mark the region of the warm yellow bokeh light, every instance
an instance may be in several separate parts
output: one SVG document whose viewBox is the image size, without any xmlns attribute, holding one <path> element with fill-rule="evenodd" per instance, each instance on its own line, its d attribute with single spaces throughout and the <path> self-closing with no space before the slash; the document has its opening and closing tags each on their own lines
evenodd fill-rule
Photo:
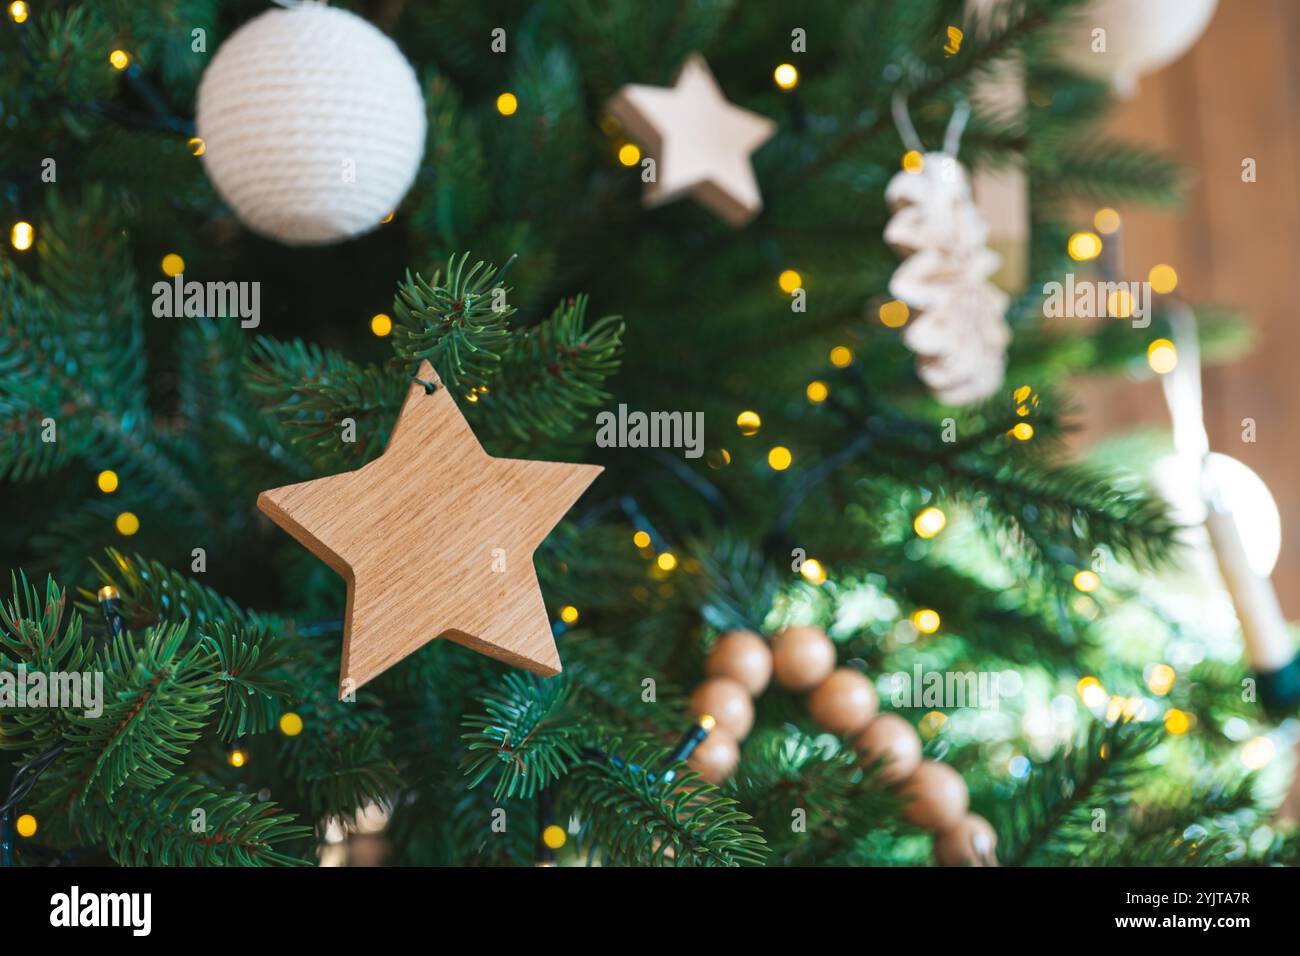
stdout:
<svg viewBox="0 0 1300 956">
<path fill-rule="evenodd" d="M 553 824 L 546 827 L 543 832 L 542 838 L 545 845 L 552 850 L 561 848 L 566 844 L 567 836 L 565 830 L 557 825 Z"/>
<path fill-rule="evenodd" d="M 10 239 L 11 243 L 16 250 L 23 251 L 30 249 L 34 242 L 35 229 L 29 222 L 19 221 L 12 225 Z"/>
<path fill-rule="evenodd" d="M 820 404 L 828 398 L 829 392 L 829 387 L 824 381 L 816 380 L 809 383 L 805 390 L 806 398 L 813 404 Z"/>
<path fill-rule="evenodd" d="M 1093 709 L 1103 706 L 1107 703 L 1108 697 L 1107 693 L 1098 679 L 1092 676 L 1086 676 L 1077 681 L 1076 691 L 1084 703 L 1088 708 Z"/>
<path fill-rule="evenodd" d="M 247 756 L 245 752 L 239 749 L 233 749 L 228 754 L 227 760 L 230 766 L 237 768 L 243 767 L 247 762 Z"/>
<path fill-rule="evenodd" d="M 278 723 L 280 732 L 286 736 L 292 737 L 297 736 L 301 733 L 304 727 L 304 722 L 300 715 L 294 712 L 288 712 L 282 715 Z"/>
<path fill-rule="evenodd" d="M 906 324 L 910 316 L 910 312 L 908 306 L 900 300 L 894 299 L 881 304 L 878 313 L 880 321 L 888 328 L 898 328 Z"/>
<path fill-rule="evenodd" d="M 1073 578 L 1073 583 L 1076 589 L 1084 593 L 1090 593 L 1096 591 L 1100 584 L 1100 578 L 1093 570 L 1084 569 L 1077 572 Z"/>
<path fill-rule="evenodd" d="M 818 587 L 825 582 L 827 578 L 826 572 L 823 565 L 816 558 L 807 558 L 801 563 L 800 570 L 801 575 L 810 583 Z"/>
<path fill-rule="evenodd" d="M 637 548 L 646 548 L 650 546 L 652 540 L 650 534 L 643 530 L 639 530 L 634 533 L 633 540 Z"/>
<path fill-rule="evenodd" d="M 918 723 L 917 730 L 922 738 L 928 740 L 937 735 L 948 721 L 948 716 L 940 711 L 932 711 L 924 715 Z"/>
<path fill-rule="evenodd" d="M 853 354 L 852 350 L 845 346 L 835 346 L 829 353 L 831 364 L 837 368 L 844 368 L 851 364 L 853 360 Z"/>
<path fill-rule="evenodd" d="M 1090 232 L 1079 232 L 1072 235 L 1069 239 L 1067 249 L 1070 257 L 1078 261 L 1084 261 L 1095 259 L 1102 250 L 1102 241 L 1097 234 Z"/>
<path fill-rule="evenodd" d="M 797 289 L 802 288 L 803 279 L 799 272 L 791 269 L 788 269 L 781 272 L 778 278 L 778 284 L 781 290 L 787 294 L 792 293 Z"/>
<path fill-rule="evenodd" d="M 1173 342 L 1167 339 L 1157 339 L 1148 345 L 1147 354 L 1148 365 L 1158 374 L 1167 374 L 1175 369 L 1178 362 L 1178 355 Z"/>
<path fill-rule="evenodd" d="M 918 632 L 928 635 L 936 632 L 941 627 L 941 618 L 937 611 L 929 608 L 922 608 L 915 611 L 911 616 L 911 622 Z"/>
<path fill-rule="evenodd" d="M 744 410 L 737 416 L 736 423 L 742 434 L 746 436 L 753 436 L 760 430 L 761 424 L 761 418 L 757 412 L 750 410 Z"/>
<path fill-rule="evenodd" d="M 196 136 L 190 138 L 187 142 L 187 147 L 192 154 L 197 157 L 203 155 L 206 150 L 206 146 L 205 141 L 201 138 Z"/>
<path fill-rule="evenodd" d="M 134 513 L 128 512 L 123 512 L 117 516 L 115 523 L 115 527 L 118 532 L 124 536 L 132 536 L 138 532 L 140 525 L 139 519 Z"/>
<path fill-rule="evenodd" d="M 23 23 L 28 19 L 29 13 L 28 5 L 22 0 L 15 0 L 8 6 L 8 11 L 11 18 L 15 23 L 19 24 Z"/>
<path fill-rule="evenodd" d="M 922 538 L 929 539 L 938 534 L 946 525 L 946 516 L 943 511 L 936 507 L 931 506 L 924 509 L 915 517 L 913 524 L 915 532 Z"/>
<path fill-rule="evenodd" d="M 774 69 L 774 79 L 779 88 L 786 90 L 794 89 L 798 85 L 799 79 L 799 74 L 797 68 L 791 64 L 787 63 L 783 63 Z"/>
<path fill-rule="evenodd" d="M 964 35 L 961 29 L 950 24 L 947 28 L 947 41 L 944 47 L 944 53 L 948 56 L 953 56 L 959 52 Z"/>
<path fill-rule="evenodd" d="M 575 606 L 569 605 L 562 606 L 559 612 L 561 620 L 567 624 L 571 624 L 576 623 L 579 618 L 579 611 Z"/>
<path fill-rule="evenodd" d="M 1126 319 L 1132 316 L 1135 304 L 1133 295 L 1125 289 L 1117 289 L 1110 292 L 1107 297 L 1107 312 L 1108 316 L 1121 319 Z"/>
<path fill-rule="evenodd" d="M 110 53 L 109 58 L 110 63 L 116 70 L 121 71 L 125 70 L 130 64 L 130 56 L 124 51 L 120 49 L 115 49 Z"/>
<path fill-rule="evenodd" d="M 1020 441 L 1029 441 L 1034 436 L 1034 430 L 1032 425 L 1027 422 L 1019 422 L 1010 430 L 1013 437 Z"/>
<path fill-rule="evenodd" d="M 703 729 L 710 732 L 716 725 L 716 720 L 712 715 L 706 714 L 701 714 L 698 719 L 698 725 Z"/>
<path fill-rule="evenodd" d="M 386 337 L 391 333 L 393 325 L 392 319 L 389 315 L 382 313 L 378 313 L 371 318 L 370 323 L 370 329 L 373 334 L 378 337 Z"/>
<path fill-rule="evenodd" d="M 676 556 L 670 552 L 664 552 L 659 554 L 656 560 L 657 566 L 664 571 L 670 571 L 676 568 L 678 562 Z"/>
<path fill-rule="evenodd" d="M 1121 224 L 1121 217 L 1115 209 L 1108 207 L 1103 207 L 1095 213 L 1093 225 L 1097 232 L 1104 235 L 1111 234 L 1118 230 Z"/>
<path fill-rule="evenodd" d="M 618 159 L 621 164 L 628 167 L 634 166 L 640 161 L 641 155 L 640 149 L 634 144 L 630 143 L 625 143 L 618 150 Z"/>
<path fill-rule="evenodd" d="M 1163 721 L 1166 731 L 1172 735 L 1178 736 L 1187 733 L 1191 727 L 1191 719 L 1189 714 L 1179 709 L 1171 709 L 1166 713 Z"/>
<path fill-rule="evenodd" d="M 161 259 L 161 268 L 163 273 L 169 277 L 174 277 L 183 273 L 185 268 L 185 261 L 178 253 L 168 253 Z"/>
<path fill-rule="evenodd" d="M 1153 291 L 1160 294 L 1169 294 L 1176 289 L 1178 282 L 1178 274 L 1172 266 L 1163 263 L 1153 266 L 1148 275 L 1148 280 Z"/>
<path fill-rule="evenodd" d="M 1153 666 L 1147 676 L 1146 683 L 1151 692 L 1158 696 L 1168 695 L 1174 685 L 1176 678 L 1176 672 L 1172 666 L 1162 663 Z"/>
<path fill-rule="evenodd" d="M 1242 749 L 1241 756 L 1242 763 L 1250 770 L 1258 770 L 1270 763 L 1276 754 L 1276 747 L 1272 740 L 1263 736 L 1257 736 L 1246 742 Z"/>
<path fill-rule="evenodd" d="M 16 830 L 19 835 L 25 838 L 31 838 L 37 831 L 38 827 L 36 817 L 30 814 L 24 814 L 19 816 L 16 822 Z"/>
<path fill-rule="evenodd" d="M 119 486 L 119 478 L 115 471 L 111 470 L 102 470 L 97 477 L 97 485 L 100 491 L 106 494 L 110 494 L 116 491 Z"/>
<path fill-rule="evenodd" d="M 790 465 L 792 461 L 792 455 L 788 448 L 781 446 L 775 446 L 769 452 L 767 458 L 768 464 L 773 470 L 780 471 L 786 470 Z"/>
<path fill-rule="evenodd" d="M 499 113 L 504 116 L 508 116 L 512 115 L 517 111 L 518 105 L 517 97 L 512 92 L 503 92 L 498 97 L 496 101 L 496 108 Z"/>
<path fill-rule="evenodd" d="M 903 155 L 901 163 L 903 169 L 911 173 L 919 173 L 923 170 L 924 164 L 924 157 L 922 153 L 916 150 L 909 150 Z"/>
</svg>

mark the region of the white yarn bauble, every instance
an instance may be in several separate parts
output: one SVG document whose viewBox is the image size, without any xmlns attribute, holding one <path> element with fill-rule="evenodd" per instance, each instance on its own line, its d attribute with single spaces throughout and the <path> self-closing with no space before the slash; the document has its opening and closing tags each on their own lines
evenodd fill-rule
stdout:
<svg viewBox="0 0 1300 956">
<path fill-rule="evenodd" d="M 218 192 L 243 223 L 256 232 L 291 245 L 325 244 L 368 232 L 393 211 L 412 184 L 423 155 L 426 129 L 425 107 L 416 75 L 393 41 L 367 21 L 347 11 L 307 2 L 290 9 L 271 9 L 243 25 L 219 47 L 203 76 L 197 94 L 196 124 L 206 171 Z"/>
<path fill-rule="evenodd" d="M 1130 96 L 1136 89 L 1138 76 L 1161 68 L 1179 58 L 1204 32 L 1217 6 L 1217 0 L 1094 0 L 1074 19 L 1064 35 L 1060 50 L 1061 57 L 1068 65 L 1086 74 L 1111 80 L 1117 92 Z M 1105 52 L 1094 51 L 1094 30 L 1105 30 Z"/>
</svg>

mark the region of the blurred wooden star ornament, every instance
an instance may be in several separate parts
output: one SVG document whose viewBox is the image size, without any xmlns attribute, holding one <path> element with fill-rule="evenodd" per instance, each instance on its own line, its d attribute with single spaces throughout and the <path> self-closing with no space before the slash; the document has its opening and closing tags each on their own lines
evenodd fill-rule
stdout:
<svg viewBox="0 0 1300 956">
<path fill-rule="evenodd" d="M 354 471 L 261 492 L 258 508 L 347 580 L 348 591 L 339 695 L 355 690 L 430 641 L 441 636 L 503 662 L 549 677 L 562 669 L 531 558 L 536 548 L 602 470 L 599 466 L 496 458 L 485 452 L 427 360 L 408 393 L 383 455 Z"/>
<path fill-rule="evenodd" d="M 749 156 L 776 133 L 777 125 L 765 117 L 728 103 L 702 56 L 696 54 L 687 59 L 673 87 L 658 87 L 636 84 L 625 85 L 611 99 L 607 107 L 632 138 L 640 142 L 656 161 L 655 177 L 645 191 L 644 204 L 651 208 L 688 195 L 734 226 L 742 226 L 756 216 L 764 205 Z"/>
</svg>

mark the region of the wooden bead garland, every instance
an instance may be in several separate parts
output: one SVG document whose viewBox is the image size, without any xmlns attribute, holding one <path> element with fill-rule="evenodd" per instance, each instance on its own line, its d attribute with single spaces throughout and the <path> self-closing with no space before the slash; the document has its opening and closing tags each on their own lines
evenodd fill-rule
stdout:
<svg viewBox="0 0 1300 956">
<path fill-rule="evenodd" d="M 969 793 L 961 774 L 947 764 L 921 758 L 921 741 L 914 728 L 897 714 L 878 714 L 878 698 L 870 678 L 851 668 L 836 668 L 836 648 L 822 629 L 810 626 L 787 627 L 773 638 L 771 648 L 753 631 L 735 630 L 722 635 L 706 659 L 705 672 L 711 676 L 696 688 L 689 705 L 693 716 L 707 715 L 716 723 L 686 762 L 714 785 L 720 785 L 734 773 L 739 761 L 739 742 L 751 731 L 755 715 L 751 698 L 762 693 L 771 675 L 784 689 L 809 693 L 808 704 L 811 717 L 829 732 L 851 738 L 865 768 L 881 759 L 885 760 L 877 779 L 910 797 L 903 814 L 908 821 L 935 834 L 934 855 L 940 866 L 996 866 L 996 833 L 986 819 L 968 812 Z"/>
<path fill-rule="evenodd" d="M 693 714 L 707 714 L 715 718 L 716 726 L 726 730 L 737 742 L 746 738 L 753 726 L 755 716 L 752 697 L 743 685 L 728 677 L 714 677 L 706 680 L 698 686 L 690 698 L 689 707 Z"/>
<path fill-rule="evenodd" d="M 766 641 L 755 632 L 746 630 L 731 630 L 720 636 L 705 663 L 705 672 L 710 676 L 728 677 L 742 685 L 752 697 L 759 697 L 766 689 L 772 676 L 773 656 Z"/>
</svg>

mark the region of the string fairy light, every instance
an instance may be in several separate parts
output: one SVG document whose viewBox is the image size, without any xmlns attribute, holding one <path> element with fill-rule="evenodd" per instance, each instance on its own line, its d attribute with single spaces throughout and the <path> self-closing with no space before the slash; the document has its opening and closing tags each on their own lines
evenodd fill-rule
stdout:
<svg viewBox="0 0 1300 956">
<path fill-rule="evenodd" d="M 35 238 L 35 230 L 31 223 L 20 220 L 11 226 L 10 237 L 11 246 L 18 251 L 26 251 L 33 246 Z"/>
<path fill-rule="evenodd" d="M 913 524 L 914 529 L 919 537 L 927 539 L 932 538 L 946 527 L 947 519 L 943 511 L 936 507 L 931 506 L 923 509 L 915 518 Z"/>
<path fill-rule="evenodd" d="M 785 91 L 794 90 L 799 84 L 799 72 L 793 64 L 787 63 L 782 63 L 775 68 L 773 72 L 774 81 L 779 88 Z"/>
</svg>

